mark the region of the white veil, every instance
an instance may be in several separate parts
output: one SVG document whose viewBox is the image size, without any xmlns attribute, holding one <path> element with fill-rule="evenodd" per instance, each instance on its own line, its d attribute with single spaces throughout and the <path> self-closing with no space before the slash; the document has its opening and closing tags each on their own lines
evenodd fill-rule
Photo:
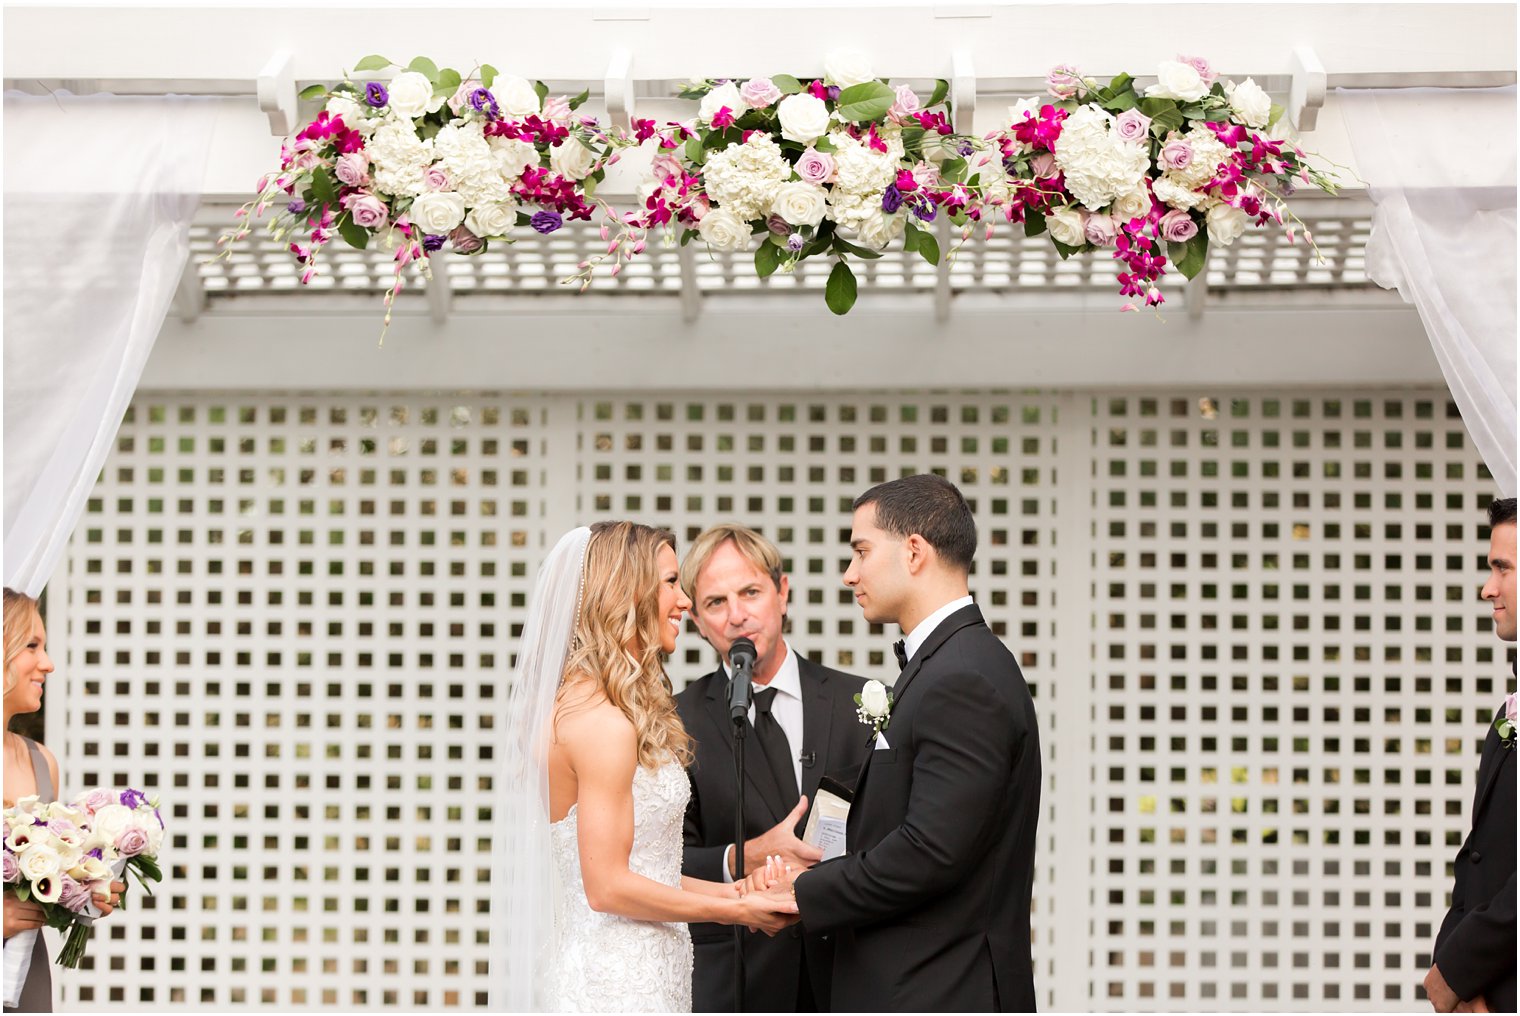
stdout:
<svg viewBox="0 0 1520 1016">
<path fill-rule="evenodd" d="M 550 841 L 547 752 L 553 708 L 578 614 L 585 554 L 592 531 L 582 526 L 562 536 L 540 567 L 519 645 L 517 663 L 507 690 L 498 746 L 502 756 L 493 785 L 493 832 L 490 892 L 489 1006 L 492 1011 L 536 1011 L 544 1004 L 536 986 L 558 948 L 555 908 L 558 889 Z"/>
</svg>

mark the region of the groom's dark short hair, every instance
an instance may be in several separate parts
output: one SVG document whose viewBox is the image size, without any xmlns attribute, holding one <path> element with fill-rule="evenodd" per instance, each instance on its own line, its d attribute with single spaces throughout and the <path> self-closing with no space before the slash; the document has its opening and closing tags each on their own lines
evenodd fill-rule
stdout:
<svg viewBox="0 0 1520 1016">
<path fill-rule="evenodd" d="M 876 525 L 893 536 L 904 539 L 915 533 L 921 536 L 948 562 L 969 572 L 977 542 L 975 523 L 965 498 L 953 483 L 937 475 L 919 474 L 877 484 L 855 499 L 853 508 L 858 509 L 868 504 L 875 505 Z"/>
<path fill-rule="evenodd" d="M 1517 502 L 1515 498 L 1503 498 L 1491 500 L 1488 509 L 1490 528 L 1505 524 L 1515 524 L 1517 519 Z"/>
</svg>

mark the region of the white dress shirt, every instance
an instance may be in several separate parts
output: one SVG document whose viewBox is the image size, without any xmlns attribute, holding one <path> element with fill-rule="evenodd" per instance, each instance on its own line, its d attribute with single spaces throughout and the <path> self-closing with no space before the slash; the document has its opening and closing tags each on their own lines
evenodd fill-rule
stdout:
<svg viewBox="0 0 1520 1016">
<path fill-rule="evenodd" d="M 784 642 L 785 655 L 778 671 L 766 685 L 755 684 L 755 689 L 774 688 L 776 693 L 772 702 L 771 713 L 785 735 L 789 745 L 792 765 L 798 788 L 802 785 L 801 760 L 803 729 L 803 704 L 798 660 L 794 651 Z M 733 845 L 730 844 L 724 858 L 723 873 L 725 882 L 732 882 L 731 865 Z M 752 726 L 755 718 L 755 705 L 751 702 L 749 717 Z M 753 743 L 745 749 L 749 752 L 759 750 Z M 797 802 L 788 802 L 788 810 Z M 729 673 L 725 664 L 724 673 Z"/>
<path fill-rule="evenodd" d="M 935 611 L 904 636 L 906 657 L 910 661 L 938 626 L 953 613 L 974 603 L 973 598 L 968 595 L 947 603 Z"/>
</svg>

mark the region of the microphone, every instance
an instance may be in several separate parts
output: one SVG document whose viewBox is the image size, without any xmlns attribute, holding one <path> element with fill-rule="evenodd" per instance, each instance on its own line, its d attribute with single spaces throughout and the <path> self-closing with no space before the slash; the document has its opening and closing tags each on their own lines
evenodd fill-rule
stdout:
<svg viewBox="0 0 1520 1016">
<path fill-rule="evenodd" d="M 733 642 L 728 653 L 732 674 L 729 695 L 729 702 L 731 721 L 736 724 L 743 724 L 747 719 L 752 697 L 753 668 L 756 661 L 756 648 L 751 639 L 741 637 Z"/>
</svg>

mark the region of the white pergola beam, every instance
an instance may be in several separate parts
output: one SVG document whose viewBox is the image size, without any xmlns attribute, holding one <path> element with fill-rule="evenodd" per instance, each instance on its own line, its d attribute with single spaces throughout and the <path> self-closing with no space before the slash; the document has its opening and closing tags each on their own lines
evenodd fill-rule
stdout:
<svg viewBox="0 0 1520 1016">
<path fill-rule="evenodd" d="M 830 40 L 857 38 L 863 25 L 891 23 L 892 31 L 873 32 L 868 50 L 880 72 L 902 79 L 940 77 L 954 49 L 966 49 L 983 80 L 1039 81 L 1054 62 L 1078 62 L 1088 74 L 1145 73 L 1176 52 L 1181 24 L 1191 51 L 1208 57 L 1225 76 L 1287 74 L 1295 47 L 1310 47 L 1328 70 L 1328 87 L 1432 82 L 1431 75 L 1494 85 L 1493 76 L 1514 75 L 1516 11 L 1510 4 L 1233 4 L 1228 18 L 1203 18 L 1191 4 L 997 4 L 937 6 L 827 7 L 793 1 L 749 9 L 717 4 L 618 11 L 561 4 L 475 6 L 396 5 L 358 17 L 354 8 L 315 6 L 300 12 L 300 30 L 279 34 L 295 82 L 329 81 L 365 54 L 380 53 L 403 63 L 418 54 L 461 68 L 487 60 L 505 72 L 556 81 L 601 82 L 617 49 L 638 53 L 641 81 L 819 72 Z M 251 91 L 271 53 L 249 41 L 273 39 L 268 7 L 93 7 L 54 3 L 4 9 L 4 72 L 7 80 L 163 80 Z M 1016 43 L 1027 39 L 1071 39 L 1071 52 Z M 791 19 L 803 30 L 784 30 Z"/>
</svg>

